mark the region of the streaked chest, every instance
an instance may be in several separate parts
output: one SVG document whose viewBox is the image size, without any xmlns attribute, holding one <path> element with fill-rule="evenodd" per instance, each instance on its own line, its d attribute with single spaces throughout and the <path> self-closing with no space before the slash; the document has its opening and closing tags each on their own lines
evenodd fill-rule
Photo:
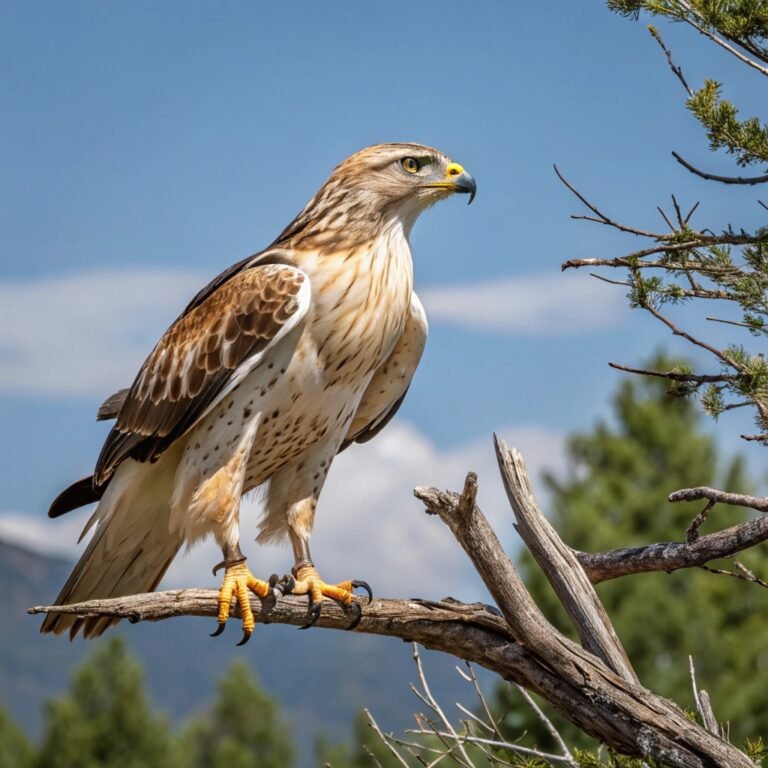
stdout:
<svg viewBox="0 0 768 768">
<path fill-rule="evenodd" d="M 354 251 L 312 258 L 303 266 L 311 281 L 313 302 L 304 342 L 312 347 L 318 366 L 330 380 L 353 377 L 362 383 L 389 355 L 403 331 L 410 305 L 413 282 L 413 272 L 410 249 L 401 227 L 393 226 L 371 243 Z"/>
</svg>

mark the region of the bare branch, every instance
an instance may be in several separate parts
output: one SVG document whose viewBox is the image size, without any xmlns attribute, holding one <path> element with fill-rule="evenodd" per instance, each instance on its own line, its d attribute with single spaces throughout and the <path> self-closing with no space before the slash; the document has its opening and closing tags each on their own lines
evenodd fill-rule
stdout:
<svg viewBox="0 0 768 768">
<path fill-rule="evenodd" d="M 713 488 L 702 486 L 675 491 L 668 496 L 668 501 L 672 503 L 684 501 L 693 501 L 706 499 L 716 503 L 745 507 L 763 512 L 768 512 L 768 498 L 758 497 L 735 493 L 724 492 Z"/>
<path fill-rule="evenodd" d="M 662 372 L 636 368 L 621 365 L 610 361 L 608 365 L 614 369 L 635 374 L 664 378 L 673 381 L 698 384 L 733 381 L 737 380 L 737 376 L 733 375 L 719 374 L 714 375 L 686 373 L 670 371 L 666 372 Z"/>
<path fill-rule="evenodd" d="M 672 151 L 672 155 L 676 161 L 690 172 L 704 179 L 718 182 L 729 185 L 755 185 L 768 182 L 768 174 L 754 177 L 728 176 L 724 176 L 705 172 L 697 168 L 684 159 L 677 152 Z"/>
<path fill-rule="evenodd" d="M 699 537 L 699 531 L 701 526 L 706 520 L 710 511 L 715 506 L 715 501 L 710 500 L 704 508 L 697 514 L 688 527 L 686 531 L 686 541 L 689 543 L 695 542 Z"/>
<path fill-rule="evenodd" d="M 631 548 L 623 548 L 597 553 L 576 552 L 577 557 L 593 584 L 628 575 L 652 572 L 672 572 L 683 568 L 700 567 L 710 561 L 729 557 L 768 540 L 768 514 L 757 518 L 699 538 L 692 542 L 666 542 Z"/>
<path fill-rule="evenodd" d="M 510 450 L 500 437 L 495 436 L 496 452 L 506 491 L 517 522 L 516 528 L 552 586 L 575 626 L 584 647 L 602 659 L 618 674 L 629 682 L 637 682 L 637 677 L 628 658 L 592 585 L 571 549 L 564 544 L 542 513 L 533 494 L 522 456 L 514 449 Z"/>
<path fill-rule="evenodd" d="M 562 174 L 557 165 L 553 165 L 556 174 L 560 180 L 582 203 L 594 213 L 597 218 L 591 219 L 592 221 L 612 227 L 620 231 L 640 236 L 659 240 L 664 238 L 664 235 L 638 229 L 621 224 L 605 214 L 592 203 L 573 186 Z M 581 218 L 576 215 L 571 218 Z"/>
<path fill-rule="evenodd" d="M 671 53 L 664 43 L 658 31 L 653 25 L 649 25 L 648 29 L 650 33 L 662 49 L 667 59 L 669 65 L 672 71 L 678 79 L 690 98 L 694 93 L 683 76 L 682 69 L 674 64 Z"/>
<path fill-rule="evenodd" d="M 744 440 L 750 442 L 754 441 L 759 442 L 768 442 L 768 433 L 761 433 L 759 434 L 741 434 L 740 437 Z"/>
<path fill-rule="evenodd" d="M 768 589 L 768 582 L 765 581 L 757 577 L 750 572 L 745 573 L 741 572 L 730 571 L 723 569 L 718 569 L 703 565 L 701 568 L 711 573 L 719 575 L 724 575 L 735 578 L 750 583 L 754 583 L 764 588 Z M 735 561 L 734 561 L 737 566 L 740 565 Z"/>
<path fill-rule="evenodd" d="M 569 764 L 576 768 L 577 764 L 561 735 L 549 718 L 545 714 L 528 692 L 520 686 L 516 685 L 518 691 L 526 702 L 531 708 L 553 738 L 562 751 L 564 757 Z"/>
<path fill-rule="evenodd" d="M 479 507 L 469 505 L 473 484 L 470 477 L 463 495 L 428 488 L 416 489 L 429 511 L 443 519 L 465 550 L 501 610 L 503 618 L 483 604 L 466 605 L 455 601 L 375 600 L 366 608 L 356 631 L 398 637 L 472 661 L 541 696 L 582 730 L 621 753 L 657 760 L 679 768 L 708 768 L 713 765 L 741 768 L 755 768 L 742 752 L 693 723 L 679 707 L 636 684 L 618 676 L 595 656 L 557 631 L 539 611 Z M 31 612 L 63 612 L 86 616 L 103 615 L 127 618 L 133 621 L 156 620 L 179 615 L 215 616 L 218 593 L 213 590 L 182 590 L 95 601 L 72 606 L 38 607 Z M 257 621 L 301 625 L 306 621 L 306 601 L 300 597 L 288 596 L 260 608 L 255 597 L 251 599 Z M 350 618 L 336 604 L 326 603 L 318 622 L 319 627 L 345 629 Z M 519 480 L 514 493 L 532 495 L 524 473 L 515 475 Z M 567 550 L 560 540 L 553 546 Z M 758 519 L 768 524 L 768 514 Z"/>
<path fill-rule="evenodd" d="M 725 354 L 724 352 L 684 331 L 649 303 L 646 302 L 641 306 L 671 330 L 674 335 L 679 336 L 694 345 L 706 350 L 730 367 L 736 370 L 740 373 L 744 373 L 743 368 Z"/>
<path fill-rule="evenodd" d="M 371 713 L 366 707 L 364 711 L 371 727 L 390 751 L 400 764 L 406 768 L 409 768 L 408 764 L 405 760 L 394 747 L 389 740 L 381 730 Z"/>
</svg>

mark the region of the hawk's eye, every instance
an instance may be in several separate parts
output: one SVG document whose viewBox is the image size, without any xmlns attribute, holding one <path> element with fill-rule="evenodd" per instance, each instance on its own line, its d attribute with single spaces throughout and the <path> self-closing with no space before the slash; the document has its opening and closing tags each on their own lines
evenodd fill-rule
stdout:
<svg viewBox="0 0 768 768">
<path fill-rule="evenodd" d="M 411 174 L 418 172 L 420 165 L 419 161 L 413 157 L 407 157 L 401 160 L 401 164 L 404 170 Z"/>
</svg>

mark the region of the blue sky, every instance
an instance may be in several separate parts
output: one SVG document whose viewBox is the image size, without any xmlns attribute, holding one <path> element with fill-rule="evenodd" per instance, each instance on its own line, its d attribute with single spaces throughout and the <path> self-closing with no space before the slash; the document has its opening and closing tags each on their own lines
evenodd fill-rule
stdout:
<svg viewBox="0 0 768 768">
<path fill-rule="evenodd" d="M 0 36 L 0 101 L 4 106 L 0 152 L 0 479 L 0 532 L 70 550 L 75 528 L 43 521 L 48 501 L 66 482 L 89 472 L 106 431 L 93 417 L 103 395 L 130 382 L 145 353 L 200 284 L 231 263 L 264 247 L 306 202 L 336 163 L 362 145 L 403 139 L 435 145 L 466 166 L 478 180 L 478 197 L 470 209 L 458 198 L 432 209 L 417 225 L 412 239 L 417 287 L 433 317 L 425 358 L 387 443 L 360 449 L 352 463 L 363 480 L 353 500 L 340 484 L 329 489 L 341 521 L 349 506 L 403 507 L 413 519 L 412 483 L 461 484 L 463 469 L 487 468 L 488 484 L 497 485 L 488 443 L 494 428 L 520 444 L 534 466 L 562 466 L 562 436 L 609 414 L 609 395 L 621 378 L 606 362 L 638 363 L 661 344 L 688 353 L 647 318 L 628 309 L 620 290 L 558 268 L 565 258 L 619 255 L 636 242 L 567 217 L 581 208 L 554 176 L 552 163 L 617 218 L 652 228 L 661 226 L 655 208 L 675 192 L 687 205 L 701 198 L 702 219 L 711 226 L 756 225 L 761 214 L 750 189 L 721 190 L 688 174 L 669 157 L 673 148 L 717 173 L 733 169 L 726 159 L 708 155 L 705 138 L 682 106 L 683 92 L 644 26 L 613 16 L 601 2 L 442 2 L 332 3 L 264 2 L 4 3 Z M 686 27 L 661 24 L 660 29 L 693 86 L 717 75 L 746 110 L 759 109 L 754 77 Z M 725 417 L 717 429 L 728 446 L 749 424 Z M 385 464 L 387 483 L 371 491 Z"/>
</svg>

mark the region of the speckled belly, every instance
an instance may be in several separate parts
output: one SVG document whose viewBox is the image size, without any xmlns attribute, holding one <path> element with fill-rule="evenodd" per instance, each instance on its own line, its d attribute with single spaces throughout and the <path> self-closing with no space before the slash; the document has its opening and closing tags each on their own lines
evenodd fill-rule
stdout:
<svg viewBox="0 0 768 768">
<path fill-rule="evenodd" d="M 266 382 L 261 381 L 254 393 L 254 405 L 261 408 L 261 418 L 245 472 L 244 491 L 250 490 L 266 481 L 271 475 L 312 446 L 320 442 L 340 444 L 347 431 L 377 362 L 364 348 L 343 358 L 332 356 L 321 357 L 309 336 L 302 338 L 285 372 L 277 371 L 277 377 Z M 335 369 L 342 360 L 344 364 Z M 242 386 L 250 384 L 247 379 Z"/>
</svg>

